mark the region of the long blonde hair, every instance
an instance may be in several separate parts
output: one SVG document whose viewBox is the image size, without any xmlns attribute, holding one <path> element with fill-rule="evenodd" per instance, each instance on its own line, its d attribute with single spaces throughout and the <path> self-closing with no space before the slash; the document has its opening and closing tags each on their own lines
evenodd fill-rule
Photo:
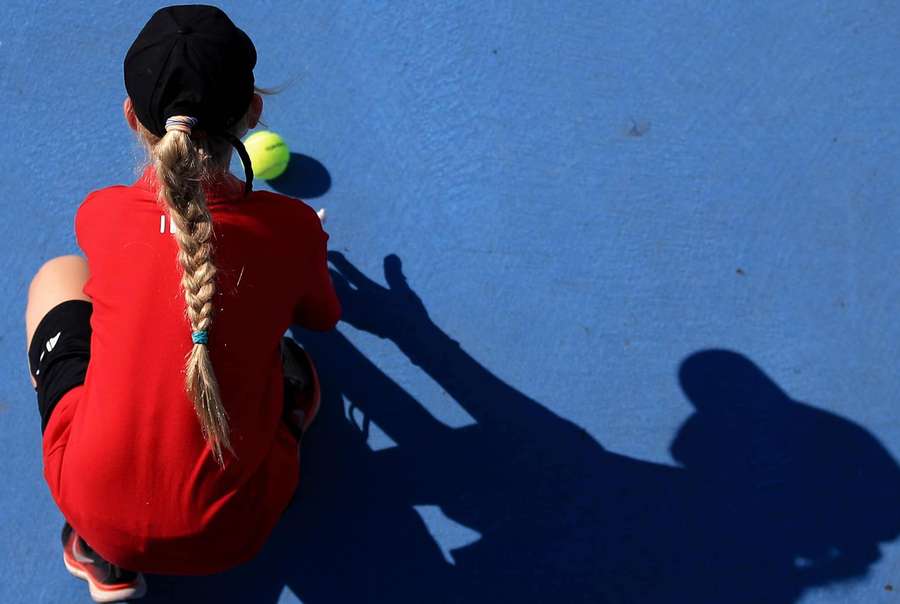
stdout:
<svg viewBox="0 0 900 604">
<path fill-rule="evenodd" d="M 230 142 L 220 136 L 194 136 L 184 131 L 170 130 L 162 137 L 156 136 L 138 123 L 138 133 L 155 168 L 159 184 L 159 201 L 168 208 L 178 246 L 177 261 L 183 271 L 181 283 L 186 303 L 186 314 L 192 331 L 209 331 L 213 321 L 217 269 L 214 262 L 213 225 L 203 185 L 227 173 L 231 150 Z M 221 398 L 218 382 L 206 343 L 195 343 L 186 358 L 185 373 L 185 386 L 199 420 L 203 436 L 208 443 L 218 464 L 224 467 L 223 448 L 235 454 L 231 444 L 228 417 Z M 248 113 L 228 130 L 234 136 L 240 136 L 248 129 L 249 109 Z M 255 88 L 257 93 L 270 94 L 270 90 Z"/>
</svg>

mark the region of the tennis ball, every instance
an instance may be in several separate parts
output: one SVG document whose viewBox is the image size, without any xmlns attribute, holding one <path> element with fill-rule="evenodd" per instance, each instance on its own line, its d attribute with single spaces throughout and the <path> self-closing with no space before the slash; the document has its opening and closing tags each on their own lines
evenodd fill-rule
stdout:
<svg viewBox="0 0 900 604">
<path fill-rule="evenodd" d="M 257 131 L 246 138 L 243 142 L 249 156 L 255 177 L 264 180 L 274 179 L 284 172 L 290 159 L 290 151 L 282 137 L 271 131 Z"/>
</svg>

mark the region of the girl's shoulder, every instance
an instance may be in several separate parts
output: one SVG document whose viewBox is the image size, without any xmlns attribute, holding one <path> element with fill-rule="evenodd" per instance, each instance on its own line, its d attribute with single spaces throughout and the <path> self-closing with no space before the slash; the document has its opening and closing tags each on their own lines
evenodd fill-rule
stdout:
<svg viewBox="0 0 900 604">
<path fill-rule="evenodd" d="M 100 187 L 89 191 L 79 206 L 79 210 L 89 206 L 100 206 L 117 202 L 130 201 L 138 201 L 156 203 L 155 177 L 149 168 L 145 169 L 131 184 L 116 184 Z"/>
<path fill-rule="evenodd" d="M 76 215 L 82 214 L 86 211 L 105 205 L 120 199 L 126 196 L 134 196 L 138 191 L 132 191 L 133 187 L 128 185 L 113 185 L 89 191 L 79 204 L 76 211 Z"/>
<path fill-rule="evenodd" d="M 258 190 L 251 194 L 254 198 L 263 204 L 270 206 L 273 210 L 284 216 L 285 219 L 290 221 L 292 226 L 296 226 L 315 227 L 320 226 L 320 221 L 315 209 L 301 199 L 275 192 L 264 190 Z"/>
</svg>

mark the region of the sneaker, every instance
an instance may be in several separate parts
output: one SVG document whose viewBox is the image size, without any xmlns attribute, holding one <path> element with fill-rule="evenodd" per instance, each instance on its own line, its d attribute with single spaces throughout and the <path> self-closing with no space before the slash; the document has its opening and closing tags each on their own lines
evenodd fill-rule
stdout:
<svg viewBox="0 0 900 604">
<path fill-rule="evenodd" d="M 315 366 L 309 354 L 298 344 L 293 339 L 285 337 L 282 341 L 282 351 L 283 369 L 285 381 L 285 406 L 283 418 L 298 442 L 317 416 L 321 403 L 321 390 Z"/>
<path fill-rule="evenodd" d="M 62 530 L 63 558 L 64 564 L 71 574 L 88 582 L 91 596 L 95 602 L 114 602 L 142 597 L 147 590 L 143 574 L 125 570 L 106 561 L 86 544 L 67 522 Z"/>
</svg>

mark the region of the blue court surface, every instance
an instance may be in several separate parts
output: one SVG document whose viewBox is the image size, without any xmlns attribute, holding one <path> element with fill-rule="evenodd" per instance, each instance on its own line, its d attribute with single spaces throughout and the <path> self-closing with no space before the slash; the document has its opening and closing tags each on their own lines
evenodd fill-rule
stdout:
<svg viewBox="0 0 900 604">
<path fill-rule="evenodd" d="M 900 203 L 900 62 L 900 7 L 894 2 L 523 1 L 313 2 L 263 0 L 220 4 L 257 44 L 257 84 L 286 87 L 266 100 L 264 122 L 285 137 L 295 153 L 286 176 L 257 184 L 328 209 L 333 269 L 346 314 L 335 332 L 293 332 L 316 358 L 325 388 L 324 409 L 306 444 L 299 497 L 256 561 L 217 577 L 149 577 L 148 602 L 344 603 L 509 602 L 713 604 L 900 604 Z M 75 252 L 73 212 L 89 190 L 134 180 L 142 156 L 122 118 L 124 53 L 157 3 L 5 0 L 0 11 L 0 88 L 4 102 L 0 148 L 1 371 L 0 603 L 88 602 L 87 588 L 64 570 L 58 536 L 62 520 L 41 477 L 39 420 L 26 366 L 23 317 L 30 276 L 50 257 Z"/>
</svg>

